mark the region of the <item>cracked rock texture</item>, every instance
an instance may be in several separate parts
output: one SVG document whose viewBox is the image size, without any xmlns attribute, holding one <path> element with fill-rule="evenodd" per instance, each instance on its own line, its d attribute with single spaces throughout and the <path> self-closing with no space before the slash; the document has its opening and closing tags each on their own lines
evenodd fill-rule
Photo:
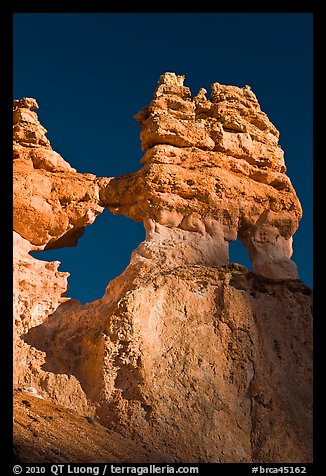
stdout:
<svg viewBox="0 0 326 476">
<path fill-rule="evenodd" d="M 285 169 L 283 153 L 278 144 L 278 132 L 261 110 L 258 101 L 248 85 L 243 88 L 213 83 L 210 100 L 202 88 L 194 98 L 180 76 L 166 72 L 159 80 L 152 103 L 134 116 L 141 126 L 142 168 L 136 173 L 115 178 L 98 178 L 90 174 L 80 174 L 52 149 L 34 111 L 37 107 L 35 99 L 25 98 L 14 102 L 14 158 L 15 180 L 14 209 L 14 254 L 15 384 L 17 388 L 32 387 L 47 400 L 93 418 L 112 432 L 118 432 L 126 440 L 143 441 L 147 452 L 144 460 L 154 462 L 159 455 L 160 461 L 201 462 L 308 462 L 312 460 L 312 291 L 299 280 L 295 264 L 291 261 L 292 239 L 303 211 Z M 85 306 L 65 296 L 69 273 L 58 271 L 59 262 L 46 263 L 29 254 L 40 249 L 75 245 L 84 230 L 104 208 L 144 223 L 147 239 L 133 252 L 130 264 L 121 275 L 109 283 L 104 297 Z M 253 273 L 240 265 L 229 263 L 228 242 L 240 238 L 246 247 L 253 264 Z M 43 443 L 40 431 L 34 448 Z"/>
</svg>

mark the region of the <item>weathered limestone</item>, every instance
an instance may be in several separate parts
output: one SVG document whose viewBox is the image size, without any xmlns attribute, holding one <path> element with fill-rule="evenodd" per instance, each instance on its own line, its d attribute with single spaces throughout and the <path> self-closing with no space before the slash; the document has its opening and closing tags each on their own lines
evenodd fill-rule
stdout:
<svg viewBox="0 0 326 476">
<path fill-rule="evenodd" d="M 63 304 L 72 300 L 66 297 L 68 272 L 58 271 L 59 261 L 48 262 L 37 259 L 28 253 L 38 249 L 14 231 L 14 246 L 13 263 L 14 269 L 13 278 L 14 347 L 14 373 L 13 380 L 14 386 L 19 388 L 30 387 L 37 389 L 40 394 L 58 400 L 63 404 L 78 407 L 81 412 L 95 413 L 82 390 L 78 381 L 72 374 L 57 374 L 44 371 L 42 367 L 46 362 L 46 353 L 28 345 L 23 338 L 30 330 L 40 325 Z"/>
<path fill-rule="evenodd" d="M 197 241 L 205 248 L 212 248 L 209 254 L 213 260 L 206 265 L 224 264 L 228 262 L 226 241 L 232 241 L 239 237 L 248 249 L 254 270 L 258 274 L 276 279 L 298 278 L 296 266 L 290 259 L 292 253 L 291 237 L 297 228 L 302 212 L 297 196 L 287 176 L 282 150 L 278 144 L 279 133 L 261 110 L 258 102 L 250 87 L 221 86 L 218 82 L 212 85 L 211 101 L 207 99 L 203 88 L 193 99 L 189 89 L 183 85 L 183 77 L 169 72 L 161 76 L 151 104 L 134 116 L 141 126 L 142 147 L 145 153 L 142 162 L 144 166 L 139 172 L 112 180 L 101 192 L 102 203 L 114 213 L 122 213 L 138 221 L 153 221 L 173 230 L 177 228 L 191 232 L 182 242 L 188 242 L 189 251 Z M 196 261 L 197 254 L 191 252 L 193 264 L 202 264 L 202 258 Z M 225 258 L 216 261 L 219 254 Z M 215 230 L 212 237 L 212 225 Z M 165 228 L 156 227 L 159 231 Z"/>
<path fill-rule="evenodd" d="M 241 88 L 213 83 L 210 100 L 202 87 L 194 98 L 183 84 L 184 77 L 166 72 L 160 79 L 150 105 L 135 115 L 142 128 L 143 167 L 136 173 L 114 178 L 98 178 L 90 174 L 80 174 L 53 150 L 35 113 L 36 101 L 27 97 L 14 102 L 14 250 L 15 387 L 33 387 L 43 398 L 94 418 L 111 431 L 119 432 L 126 440 L 143 441 L 147 452 L 144 460 L 154 462 L 159 451 L 161 462 L 307 462 L 312 460 L 312 339 L 311 290 L 297 279 L 296 265 L 291 261 L 292 240 L 302 213 L 300 204 L 285 170 L 283 153 L 278 144 L 278 132 L 261 110 L 255 95 L 248 86 Z M 59 261 L 47 263 L 29 255 L 31 251 L 75 245 L 83 230 L 105 208 L 144 223 L 147 238 L 133 252 L 130 264 L 121 275 L 109 283 L 103 298 L 85 305 L 66 297 L 68 272 L 58 271 Z M 243 240 L 253 265 L 253 274 L 242 266 L 228 263 L 228 241 Z M 35 446 L 43 441 L 40 434 Z"/>
<path fill-rule="evenodd" d="M 13 212 L 14 230 L 33 244 L 46 249 L 63 246 L 74 246 L 83 232 L 84 226 L 93 223 L 97 215 L 104 210 L 99 204 L 99 190 L 94 174 L 79 174 L 57 153 L 53 151 L 48 140 L 45 135 L 46 131 L 39 122 L 36 114 L 33 110 L 38 107 L 36 101 L 31 98 L 24 98 L 18 101 L 14 101 L 14 183 L 13 194 L 14 208 Z"/>
<path fill-rule="evenodd" d="M 160 264 L 136 250 L 130 264 L 123 274 L 111 282 L 103 299 L 80 307 L 61 307 L 41 325 L 30 330 L 24 340 L 47 354 L 47 371 L 64 374 L 69 370 L 79 381 L 88 400 L 96 404 L 96 415 L 103 425 L 128 437 L 142 438 L 145 443 L 179 461 L 194 462 L 311 461 L 312 430 L 311 425 L 312 374 L 311 349 L 311 293 L 307 287 L 295 280 L 276 281 L 250 274 L 243 267 L 232 265 L 216 267 L 181 265 L 162 260 Z"/>
</svg>

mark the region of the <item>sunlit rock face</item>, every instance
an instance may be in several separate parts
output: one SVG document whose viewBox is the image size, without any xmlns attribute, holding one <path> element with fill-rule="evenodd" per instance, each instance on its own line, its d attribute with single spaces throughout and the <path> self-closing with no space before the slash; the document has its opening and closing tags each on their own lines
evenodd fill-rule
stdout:
<svg viewBox="0 0 326 476">
<path fill-rule="evenodd" d="M 99 204 L 99 188 L 94 174 L 78 174 L 57 152 L 53 151 L 49 141 L 46 137 L 46 129 L 39 123 L 37 114 L 33 111 L 39 107 L 33 98 L 24 98 L 19 101 L 15 99 L 13 108 L 14 118 L 13 138 L 14 142 L 14 208 L 13 212 L 14 230 L 31 243 L 43 249 L 55 248 L 63 246 L 74 246 L 83 232 L 84 226 L 93 223 L 97 215 L 104 210 Z"/>
<path fill-rule="evenodd" d="M 102 425 L 129 438 L 140 441 L 166 461 L 203 462 L 307 462 L 312 460 L 312 383 L 311 290 L 299 281 L 295 264 L 291 261 L 292 239 L 302 214 L 301 207 L 286 171 L 282 149 L 278 144 L 278 131 L 262 110 L 250 87 L 225 86 L 213 82 L 209 99 L 203 87 L 194 97 L 184 83 L 184 77 L 165 72 L 160 78 L 151 103 L 134 116 L 141 126 L 142 166 L 138 172 L 114 178 L 79 173 L 52 149 L 34 110 L 38 107 L 35 99 L 25 98 L 14 102 L 14 270 L 15 387 L 33 387 L 43 398 L 99 419 Z M 68 270 L 58 271 L 59 262 L 44 262 L 30 255 L 31 251 L 76 245 L 85 225 L 90 225 L 105 208 L 144 223 L 146 238 L 134 251 L 129 265 L 121 275 L 109 283 L 103 298 L 85 305 L 66 297 Z M 252 273 L 241 265 L 229 263 L 228 242 L 240 239 L 248 250 L 253 267 Z"/>
<path fill-rule="evenodd" d="M 292 238 L 302 214 L 301 206 L 289 179 L 285 174 L 286 169 L 282 150 L 278 144 L 279 132 L 260 108 L 256 97 L 249 87 L 224 86 L 217 83 L 212 84 L 211 99 L 207 99 L 205 90 L 201 89 L 193 98 L 190 91 L 183 83 L 183 77 L 166 72 L 160 79 L 151 103 L 134 116 L 141 126 L 142 147 L 145 153 L 142 159 L 143 167 L 139 172 L 112 180 L 101 193 L 104 204 L 114 213 L 122 213 L 138 221 L 144 221 L 148 230 L 148 242 L 159 237 L 176 256 L 174 238 L 183 245 L 184 253 L 180 260 L 195 264 L 220 265 L 228 263 L 228 242 L 239 238 L 248 250 L 255 273 L 276 279 L 298 278 L 296 266 L 290 259 L 292 252 Z"/>
</svg>

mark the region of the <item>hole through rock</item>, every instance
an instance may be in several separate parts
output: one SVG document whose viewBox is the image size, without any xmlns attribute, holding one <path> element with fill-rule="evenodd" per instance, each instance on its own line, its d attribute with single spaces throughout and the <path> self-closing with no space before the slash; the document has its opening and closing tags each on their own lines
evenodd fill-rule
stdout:
<svg viewBox="0 0 326 476">
<path fill-rule="evenodd" d="M 130 261 L 132 251 L 145 239 L 145 231 L 143 223 L 138 223 L 122 215 L 114 215 L 105 209 L 95 220 L 93 224 L 85 227 L 83 236 L 79 239 L 77 246 L 40 251 L 31 253 L 35 258 L 46 261 L 59 260 L 61 264 L 58 271 L 69 272 L 67 297 L 79 300 L 83 304 L 102 298 L 110 281 L 121 274 L 128 265 Z"/>
<path fill-rule="evenodd" d="M 234 241 L 231 241 L 227 244 L 229 244 L 229 262 L 232 263 L 236 263 L 240 264 L 244 266 L 250 271 L 252 271 L 252 264 L 250 260 L 249 254 L 247 250 L 239 238 Z"/>
</svg>

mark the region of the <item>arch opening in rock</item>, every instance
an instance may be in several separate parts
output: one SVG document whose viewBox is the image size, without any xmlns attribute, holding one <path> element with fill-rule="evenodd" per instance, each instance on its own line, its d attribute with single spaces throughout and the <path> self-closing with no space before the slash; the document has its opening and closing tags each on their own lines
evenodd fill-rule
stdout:
<svg viewBox="0 0 326 476">
<path fill-rule="evenodd" d="M 240 264 L 244 266 L 250 271 L 252 271 L 252 265 L 249 254 L 247 250 L 240 239 L 236 239 L 235 241 L 229 241 L 229 262 L 231 263 L 235 263 Z"/>
<path fill-rule="evenodd" d="M 138 223 L 124 216 L 111 214 L 107 209 L 102 214 L 98 216 L 92 226 L 85 227 L 84 234 L 79 240 L 77 246 L 38 251 L 31 253 L 36 259 L 51 261 L 57 260 L 61 262 L 60 271 L 69 272 L 67 297 L 79 300 L 83 304 L 102 298 L 109 282 L 122 273 L 129 263 L 132 251 L 145 239 L 145 231 L 142 223 Z"/>
</svg>

